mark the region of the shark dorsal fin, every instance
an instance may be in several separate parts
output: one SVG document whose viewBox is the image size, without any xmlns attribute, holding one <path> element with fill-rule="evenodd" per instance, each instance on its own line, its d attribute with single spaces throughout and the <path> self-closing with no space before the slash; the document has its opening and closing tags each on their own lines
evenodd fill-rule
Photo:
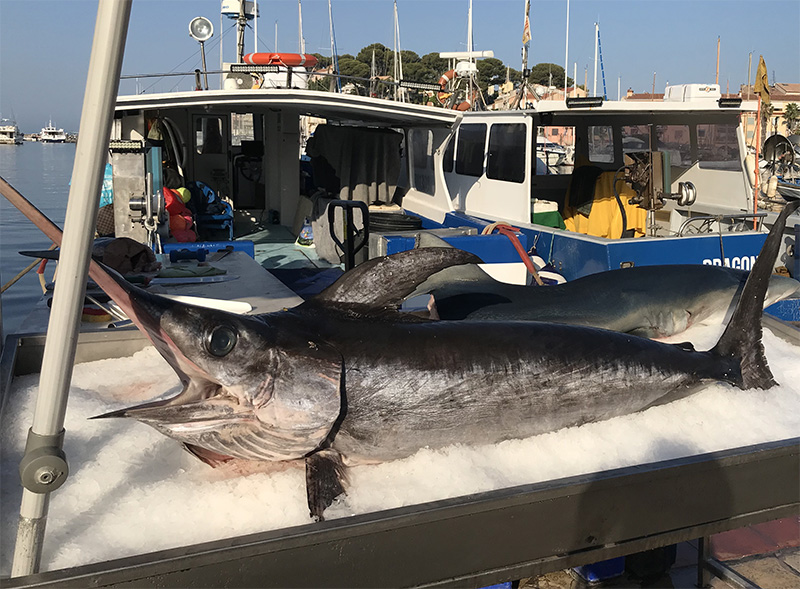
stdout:
<svg viewBox="0 0 800 589">
<path fill-rule="evenodd" d="M 414 291 L 417 286 L 433 274 L 454 265 L 483 263 L 478 256 L 462 250 L 450 248 L 425 248 L 405 251 L 393 255 L 374 258 L 363 263 L 342 275 L 339 279 L 312 299 L 316 303 L 337 303 L 351 305 L 363 305 L 381 309 L 400 304 L 404 298 Z"/>
</svg>

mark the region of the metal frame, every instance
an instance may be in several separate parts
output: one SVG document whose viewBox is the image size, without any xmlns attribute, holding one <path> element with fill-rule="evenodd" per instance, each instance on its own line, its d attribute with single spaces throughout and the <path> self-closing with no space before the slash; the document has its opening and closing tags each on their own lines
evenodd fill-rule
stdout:
<svg viewBox="0 0 800 589">
<path fill-rule="evenodd" d="M 161 587 L 247 586 L 278 587 L 301 586 L 442 586 L 479 587 L 624 555 L 791 515 L 800 510 L 800 437 L 777 442 L 567 478 L 318 523 L 248 535 L 83 566 L 2 580 L 4 587 L 156 586 Z M 147 346 L 147 340 L 135 329 L 80 334 L 78 357 L 84 361 L 127 354 Z M 43 343 L 42 335 L 9 337 L 0 363 L 2 383 L 9 383 L 12 375 L 36 370 Z M 779 334 L 796 340 L 797 332 Z"/>
<path fill-rule="evenodd" d="M 250 586 L 273 587 L 308 586 L 444 586 L 477 587 L 589 563 L 704 536 L 794 514 L 800 506 L 800 437 L 789 440 L 575 477 L 234 538 L 3 581 L 5 587 L 185 587 Z"/>
</svg>

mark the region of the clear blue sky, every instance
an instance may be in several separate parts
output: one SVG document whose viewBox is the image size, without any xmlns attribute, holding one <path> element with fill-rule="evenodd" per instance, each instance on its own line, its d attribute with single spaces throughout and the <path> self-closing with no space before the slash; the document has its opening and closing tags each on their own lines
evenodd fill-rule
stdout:
<svg viewBox="0 0 800 589">
<path fill-rule="evenodd" d="M 594 23 L 599 21 L 608 98 L 616 99 L 619 77 L 623 94 L 628 87 L 637 92 L 650 92 L 655 72 L 657 93 L 668 83 L 714 83 L 716 68 L 717 38 L 721 36 L 720 85 L 735 92 L 748 78 L 748 53 L 753 52 L 752 77 L 760 54 L 764 54 L 771 81 L 800 83 L 800 53 L 797 42 L 800 20 L 800 0 L 571 0 L 568 75 L 572 76 L 576 61 L 578 83 L 583 83 L 586 67 L 590 89 L 593 83 Z M 15 117 L 24 132 L 37 132 L 49 119 L 68 130 L 77 130 L 97 7 L 95 0 L 0 0 L 0 114 Z M 219 0 L 134 0 L 122 74 L 135 74 L 192 70 L 200 64 L 198 44 L 188 36 L 188 22 L 195 16 L 207 16 L 215 25 L 215 36 L 207 45 L 209 69 L 219 66 Z M 422 55 L 430 52 L 466 50 L 468 0 L 398 0 L 401 46 Z M 374 41 L 393 46 L 392 0 L 333 0 L 333 14 L 339 53 L 354 53 Z M 507 64 L 519 69 L 524 0 L 473 0 L 475 49 L 490 49 Z M 566 0 L 532 0 L 531 14 L 532 42 L 530 65 L 543 62 L 565 64 Z M 298 51 L 297 0 L 260 0 L 259 50 L 274 50 L 276 20 L 278 24 L 278 51 Z M 302 0 L 304 33 L 307 52 L 330 53 L 327 0 Z M 171 79 L 169 83 L 139 79 L 138 88 L 153 91 L 192 88 L 191 79 Z M 225 61 L 231 61 L 235 52 L 234 21 L 225 20 L 222 27 Z M 122 93 L 136 92 L 136 81 L 128 81 L 121 86 Z M 253 50 L 252 30 L 247 36 L 246 50 Z"/>
</svg>

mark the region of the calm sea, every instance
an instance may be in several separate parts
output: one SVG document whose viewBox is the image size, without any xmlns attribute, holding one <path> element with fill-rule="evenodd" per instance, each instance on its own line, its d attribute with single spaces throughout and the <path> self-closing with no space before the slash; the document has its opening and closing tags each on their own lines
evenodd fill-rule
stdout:
<svg viewBox="0 0 800 589">
<path fill-rule="evenodd" d="M 61 228 L 63 225 L 75 152 L 75 144 L 44 144 L 32 142 L 26 142 L 19 146 L 0 145 L 0 175 Z M 20 255 L 18 251 L 47 249 L 51 242 L 4 198 L 0 196 L 0 284 L 4 285 L 33 260 Z M 34 269 L 2 294 L 2 312 L 3 334 L 14 332 L 28 312 L 31 306 L 42 294 L 40 284 Z M 45 271 L 49 281 L 52 277 L 52 268 Z"/>
</svg>

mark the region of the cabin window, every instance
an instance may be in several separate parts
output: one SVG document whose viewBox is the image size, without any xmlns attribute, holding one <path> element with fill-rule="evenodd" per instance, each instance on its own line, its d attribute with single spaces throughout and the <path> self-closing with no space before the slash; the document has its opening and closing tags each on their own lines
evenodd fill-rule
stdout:
<svg viewBox="0 0 800 589">
<path fill-rule="evenodd" d="M 536 130 L 535 171 L 536 175 L 568 175 L 572 173 L 574 165 L 573 156 L 574 152 L 575 130 L 574 126 L 539 126 Z"/>
<path fill-rule="evenodd" d="M 456 173 L 463 175 L 479 177 L 483 174 L 483 165 L 485 150 L 486 124 L 463 124 L 459 129 L 456 159 Z"/>
<path fill-rule="evenodd" d="M 517 123 L 515 124 L 493 124 L 490 131 L 487 166 L 487 178 L 520 183 L 524 181 L 525 175 L 526 149 L 526 124 Z"/>
<path fill-rule="evenodd" d="M 650 127 L 647 125 L 623 125 L 620 129 L 623 153 L 650 151 Z"/>
<path fill-rule="evenodd" d="M 737 126 L 733 124 L 697 124 L 698 157 L 700 169 L 716 169 L 736 171 L 741 171 L 741 166 L 739 155 L 739 148 L 737 136 Z"/>
<path fill-rule="evenodd" d="M 254 130 L 254 118 L 252 113 L 231 113 L 231 144 L 234 146 L 240 146 L 243 141 L 252 141 L 255 139 Z"/>
<path fill-rule="evenodd" d="M 613 131 L 611 126 L 589 126 L 588 130 L 589 142 L 589 159 L 591 162 L 604 163 L 614 163 L 614 154 Z"/>
<path fill-rule="evenodd" d="M 454 135 L 448 139 L 443 158 L 443 169 L 445 173 L 452 173 L 454 166 L 454 160 L 455 148 L 456 140 Z"/>
<path fill-rule="evenodd" d="M 222 121 L 221 117 L 214 117 L 202 116 L 195 119 L 195 138 L 196 150 L 198 154 L 223 154 Z"/>
<path fill-rule="evenodd" d="M 670 154 L 670 162 L 671 166 L 688 167 L 692 165 L 691 156 L 691 148 L 689 127 L 686 125 L 656 125 L 656 150 L 666 152 Z"/>
<path fill-rule="evenodd" d="M 433 132 L 429 130 L 413 129 L 409 131 L 412 156 L 413 178 L 413 184 L 415 189 L 427 194 L 434 195 L 435 189 L 433 151 Z"/>
</svg>

